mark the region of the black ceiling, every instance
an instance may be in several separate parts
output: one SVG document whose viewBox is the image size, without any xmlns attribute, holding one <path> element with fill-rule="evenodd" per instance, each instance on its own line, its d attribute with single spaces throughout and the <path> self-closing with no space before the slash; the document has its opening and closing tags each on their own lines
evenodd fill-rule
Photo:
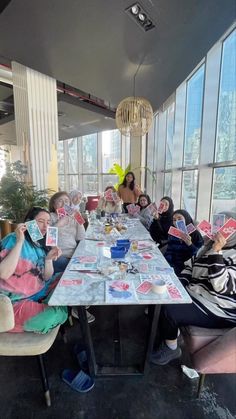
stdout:
<svg viewBox="0 0 236 419">
<path fill-rule="evenodd" d="M 136 79 L 136 95 L 143 96 L 150 100 L 155 111 L 161 105 L 202 59 L 213 44 L 217 41 L 233 22 L 235 18 L 235 0 L 143 0 L 139 1 L 155 23 L 155 28 L 145 33 L 128 15 L 124 10 L 135 1 L 115 0 L 20 0 L 12 0 L 0 15 L 0 64 L 14 60 L 100 98 L 115 108 L 122 98 L 133 94 L 133 76 L 141 63 Z"/>
</svg>

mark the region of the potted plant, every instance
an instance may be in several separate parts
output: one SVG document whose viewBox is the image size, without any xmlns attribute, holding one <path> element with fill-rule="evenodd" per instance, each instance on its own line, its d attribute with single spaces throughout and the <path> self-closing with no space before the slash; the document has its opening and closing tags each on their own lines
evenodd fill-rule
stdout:
<svg viewBox="0 0 236 419">
<path fill-rule="evenodd" d="M 112 167 L 109 171 L 109 173 L 114 174 L 116 174 L 118 177 L 118 183 L 114 185 L 114 186 L 117 191 L 119 186 L 123 181 L 125 176 L 130 170 L 134 171 L 137 169 L 142 170 L 146 170 L 151 176 L 154 184 L 156 181 L 156 177 L 154 173 L 146 166 L 140 167 L 142 166 L 138 167 L 131 169 L 131 165 L 129 164 L 124 170 L 118 163 L 114 163 Z"/>
<path fill-rule="evenodd" d="M 2 178 L 0 182 L 0 196 L 1 218 L 5 220 L 12 220 L 13 223 L 18 223 L 23 222 L 26 213 L 30 207 L 35 206 L 48 207 L 48 196 L 49 190 L 45 189 L 43 190 L 39 190 L 33 185 L 26 182 L 27 170 L 27 166 L 23 165 L 21 161 L 16 161 L 15 163 L 6 163 L 6 174 Z"/>
</svg>

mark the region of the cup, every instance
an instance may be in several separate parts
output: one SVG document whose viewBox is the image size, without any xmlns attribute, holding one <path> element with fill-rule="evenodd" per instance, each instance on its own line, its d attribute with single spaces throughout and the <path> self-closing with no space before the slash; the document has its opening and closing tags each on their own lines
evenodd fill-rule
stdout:
<svg viewBox="0 0 236 419">
<path fill-rule="evenodd" d="M 166 290 L 166 285 L 165 281 L 161 279 L 159 279 L 155 280 L 152 284 L 152 291 L 157 294 L 163 294 Z"/>
</svg>

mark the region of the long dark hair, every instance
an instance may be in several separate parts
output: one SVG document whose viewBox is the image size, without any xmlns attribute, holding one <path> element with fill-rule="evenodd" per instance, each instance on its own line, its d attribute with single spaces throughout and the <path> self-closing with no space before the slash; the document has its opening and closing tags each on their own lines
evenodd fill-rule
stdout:
<svg viewBox="0 0 236 419">
<path fill-rule="evenodd" d="M 151 200 L 149 196 L 150 195 L 144 194 L 140 194 L 142 195 L 139 195 L 137 204 L 139 205 L 141 209 L 143 209 L 147 207 L 147 206 L 151 204 Z M 142 207 L 140 204 L 140 200 L 142 197 L 146 198 L 148 203 L 147 204 L 145 207 Z"/>
<path fill-rule="evenodd" d="M 135 186 L 135 176 L 133 172 L 131 171 L 130 171 L 126 173 L 123 181 L 121 185 L 123 185 L 124 187 L 128 187 L 127 186 L 133 191 Z M 128 186 L 127 181 L 126 179 L 127 175 L 132 175 L 133 179 L 129 185 L 130 186 Z"/>
<path fill-rule="evenodd" d="M 35 218 L 40 212 L 44 212 L 50 215 L 49 211 L 47 209 L 36 206 L 34 206 L 29 209 L 24 218 L 24 222 L 30 221 L 35 219 Z M 35 247 L 42 247 L 47 252 L 49 251 L 51 247 L 47 247 L 46 244 L 46 236 L 36 242 L 33 241 L 30 236 L 27 230 L 26 230 L 24 234 L 25 234 L 25 238 L 29 243 Z"/>
</svg>

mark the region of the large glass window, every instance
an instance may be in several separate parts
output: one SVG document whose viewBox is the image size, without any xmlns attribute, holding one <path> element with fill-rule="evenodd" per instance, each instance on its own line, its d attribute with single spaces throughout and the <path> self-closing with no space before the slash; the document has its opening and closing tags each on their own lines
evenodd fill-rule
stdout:
<svg viewBox="0 0 236 419">
<path fill-rule="evenodd" d="M 114 175 L 107 174 L 102 176 L 103 192 L 107 186 L 113 186 L 118 183 L 118 176 Z"/>
<path fill-rule="evenodd" d="M 214 169 L 213 184 L 212 212 L 212 215 L 225 210 L 236 212 L 236 165 L 231 167 L 220 167 Z"/>
<path fill-rule="evenodd" d="M 58 165 L 58 173 L 60 174 L 64 174 L 64 166 L 65 162 L 64 157 L 64 141 L 59 141 L 57 145 L 57 149 Z"/>
<path fill-rule="evenodd" d="M 164 196 L 170 196 L 171 198 L 172 190 L 172 174 L 171 172 L 167 172 L 166 174 L 165 172 L 164 187 Z"/>
<path fill-rule="evenodd" d="M 68 170 L 70 174 L 78 173 L 78 153 L 77 142 L 77 138 L 72 139 L 68 140 Z"/>
<path fill-rule="evenodd" d="M 68 190 L 71 191 L 74 189 L 79 189 L 79 180 L 78 175 L 69 175 L 68 178 Z"/>
<path fill-rule="evenodd" d="M 93 134 L 82 137 L 82 147 L 83 165 L 82 172 L 85 173 L 97 173 L 97 134 Z"/>
<path fill-rule="evenodd" d="M 200 142 L 201 134 L 202 112 L 203 98 L 204 76 L 204 70 L 205 66 L 203 64 L 199 69 L 190 79 L 187 84 L 187 98 L 186 111 L 185 132 L 184 155 L 184 166 L 188 166 L 197 165 L 199 162 Z"/>
<path fill-rule="evenodd" d="M 83 190 L 85 194 L 90 195 L 97 195 L 98 193 L 98 176 L 96 175 L 83 175 Z"/>
<path fill-rule="evenodd" d="M 173 103 L 167 110 L 167 123 L 166 142 L 166 154 L 165 169 L 170 169 L 172 168 L 173 148 L 174 125 L 175 108 L 175 104 Z"/>
<path fill-rule="evenodd" d="M 182 181 L 182 202 L 181 207 L 188 211 L 194 220 L 195 217 L 196 209 L 197 190 L 198 180 L 198 170 L 189 170 L 183 172 Z"/>
<path fill-rule="evenodd" d="M 220 87 L 218 111 L 217 131 L 216 148 L 215 160 L 216 162 L 236 160 L 236 29 L 225 41 L 223 47 Z"/>
<path fill-rule="evenodd" d="M 113 163 L 117 163 L 120 164 L 121 162 L 121 136 L 119 131 L 118 130 L 115 130 L 111 131 L 106 131 L 102 132 L 102 172 L 104 173 L 109 172 L 113 165 Z"/>
</svg>

